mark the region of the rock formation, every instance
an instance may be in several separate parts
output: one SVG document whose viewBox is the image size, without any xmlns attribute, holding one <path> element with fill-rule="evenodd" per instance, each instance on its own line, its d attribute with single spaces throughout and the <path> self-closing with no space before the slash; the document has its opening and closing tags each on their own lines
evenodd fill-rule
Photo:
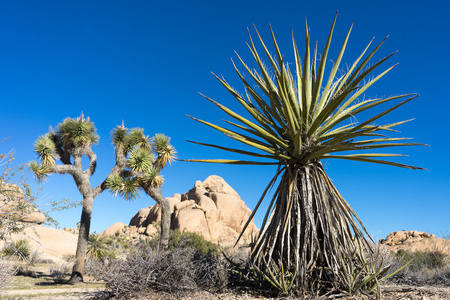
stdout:
<svg viewBox="0 0 450 300">
<path fill-rule="evenodd" d="M 171 229 L 185 230 L 203 235 L 207 240 L 224 245 L 229 245 L 234 243 L 241 232 L 246 222 L 251 214 L 251 210 L 247 207 L 236 191 L 230 186 L 219 176 L 213 175 L 208 177 L 204 182 L 197 181 L 192 189 L 182 195 L 176 194 L 168 198 L 172 212 Z M 141 209 L 130 221 L 130 231 L 151 236 L 157 233 L 158 222 L 160 222 L 160 206 L 157 204 L 153 206 Z M 241 238 L 241 243 L 247 243 L 251 241 L 251 236 L 256 234 L 258 230 L 252 220 Z"/>
<path fill-rule="evenodd" d="M 106 229 L 103 233 L 104 236 L 112 236 L 116 235 L 117 232 L 120 232 L 124 230 L 127 226 L 125 223 L 119 222 L 117 222 L 115 223 Z"/>
<path fill-rule="evenodd" d="M 44 260 L 48 260 L 56 262 L 60 262 L 63 257 L 69 255 L 74 255 L 77 245 L 78 236 L 69 232 L 52 228 L 48 228 L 41 225 L 31 224 L 21 232 L 11 234 L 11 240 L 14 241 L 24 239 L 29 240 L 31 251 L 37 251 L 41 254 L 40 258 Z M 0 248 L 4 247 L 6 242 L 4 241 L 0 241 Z"/>
<path fill-rule="evenodd" d="M 399 250 L 420 251 L 432 251 L 437 250 L 447 252 L 450 256 L 450 240 L 439 238 L 432 234 L 424 232 L 414 231 L 399 231 L 390 233 L 385 239 L 380 239 L 379 243 L 388 247 L 389 250 L 396 252 Z"/>
</svg>

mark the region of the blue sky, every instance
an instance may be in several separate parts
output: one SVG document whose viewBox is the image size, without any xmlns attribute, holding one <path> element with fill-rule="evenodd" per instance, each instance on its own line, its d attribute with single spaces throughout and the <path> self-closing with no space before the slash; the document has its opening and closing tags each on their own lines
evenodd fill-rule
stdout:
<svg viewBox="0 0 450 300">
<path fill-rule="evenodd" d="M 311 29 L 311 42 L 318 41 L 318 50 L 322 51 L 333 17 L 339 11 L 330 57 L 333 61 L 349 27 L 354 26 L 343 62 L 351 64 L 372 38 L 377 42 L 390 35 L 374 61 L 398 50 L 384 67 L 399 63 L 397 67 L 368 91 L 365 98 L 406 93 L 419 93 L 420 97 L 385 118 L 385 122 L 416 118 L 413 122 L 401 126 L 399 136 L 414 137 L 414 141 L 428 144 L 432 146 L 395 149 L 411 156 L 397 159 L 403 163 L 425 167 L 429 171 L 415 171 L 380 165 L 330 160 L 325 162 L 326 171 L 344 197 L 356 211 L 370 232 L 377 240 L 396 230 L 418 230 L 439 234 L 450 230 L 449 136 L 446 125 L 449 108 L 448 89 L 450 62 L 448 55 L 450 40 L 449 4 L 444 1 L 309 1 L 128 1 L 0 1 L 0 60 L 1 138 L 9 137 L 8 142 L 1 145 L 1 153 L 15 148 L 17 164 L 35 159 L 33 144 L 37 137 L 47 132 L 50 125 L 54 127 L 66 117 L 78 117 L 82 111 L 94 121 L 101 139 L 99 145 L 93 148 L 98 154 L 98 169 L 92 179 L 92 185 L 99 185 L 114 164 L 114 157 L 109 135 L 110 131 L 124 120 L 126 127 L 143 127 L 148 135 L 162 133 L 171 136 L 180 158 L 231 158 L 231 154 L 190 144 L 185 139 L 226 145 L 230 143 L 228 138 L 190 119 L 186 115 L 219 123 L 225 116 L 213 105 L 200 96 L 200 92 L 238 111 L 238 104 L 211 74 L 223 75 L 233 86 L 243 91 L 231 64 L 235 50 L 251 65 L 252 61 L 246 44 L 248 40 L 247 29 L 256 26 L 268 43 L 269 24 L 273 27 L 280 46 L 288 61 L 293 61 L 291 35 L 293 30 L 298 44 L 303 45 L 305 16 Z M 274 167 L 244 167 L 177 162 L 163 171 L 166 181 L 163 190 L 165 196 L 188 191 L 196 182 L 213 174 L 221 176 L 238 192 L 249 207 L 253 208 L 275 171 Z M 139 209 L 154 204 L 153 200 L 145 195 L 131 203 L 104 193 L 95 200 L 91 231 L 100 232 L 116 221 L 127 223 Z M 41 203 L 66 198 L 81 200 L 71 176 L 52 175 L 42 186 Z M 54 214 L 61 227 L 74 227 L 80 217 L 81 207 Z M 263 215 L 263 209 L 256 217 L 256 224 L 260 225 Z"/>
</svg>

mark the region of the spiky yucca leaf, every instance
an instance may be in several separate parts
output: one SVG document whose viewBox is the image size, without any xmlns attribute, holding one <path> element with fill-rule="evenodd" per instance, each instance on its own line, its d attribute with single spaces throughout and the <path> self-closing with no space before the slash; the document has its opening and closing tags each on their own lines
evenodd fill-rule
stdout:
<svg viewBox="0 0 450 300">
<path fill-rule="evenodd" d="M 421 145 L 417 143 L 403 143 L 401 139 L 393 141 L 391 137 L 371 138 L 381 131 L 386 130 L 386 126 L 376 126 L 370 125 L 385 115 L 416 97 L 410 94 L 384 98 L 360 101 L 359 97 L 370 87 L 394 67 L 389 68 L 371 80 L 364 82 L 365 78 L 373 73 L 387 58 L 369 67 L 369 61 L 384 41 L 359 64 L 369 46 L 363 52 L 345 74 L 338 78 L 335 77 L 340 67 L 340 63 L 348 41 L 351 29 L 349 30 L 329 75 L 325 77 L 326 62 L 336 18 L 332 26 L 321 58 L 317 59 L 317 48 L 312 57 L 309 48 L 309 29 L 307 29 L 306 48 L 302 64 L 294 37 L 295 73 L 292 73 L 278 46 L 272 28 L 271 32 L 275 50 L 275 59 L 256 30 L 257 35 L 269 64 L 264 63 L 251 37 L 250 49 L 259 69 L 260 74 L 252 70 L 238 57 L 245 69 L 264 94 L 259 95 L 233 63 L 234 67 L 244 85 L 246 91 L 253 99 L 241 97 L 239 93 L 224 80 L 216 76 L 220 82 L 250 114 L 254 121 L 241 116 L 230 109 L 205 96 L 210 101 L 239 123 L 227 122 L 240 130 L 244 130 L 246 135 L 205 121 L 194 119 L 240 142 L 266 153 L 262 156 L 258 150 L 254 152 L 208 144 L 203 145 L 252 156 L 256 158 L 264 157 L 277 160 L 282 164 L 286 163 L 303 165 L 311 162 L 330 157 L 330 153 L 400 146 Z M 387 102 L 403 98 L 408 99 L 363 122 L 342 124 L 348 119 Z M 338 159 L 351 159 L 360 161 L 359 157 L 336 155 L 332 156 Z M 397 166 L 414 169 L 423 169 L 403 164 L 391 164 Z M 243 164 L 253 164 L 263 162 L 258 160 L 253 162 L 240 161 Z M 232 163 L 225 160 L 209 160 L 218 163 Z M 384 160 L 375 159 L 371 161 L 386 164 Z M 393 124 L 389 128 L 401 125 Z"/>
<path fill-rule="evenodd" d="M 133 128 L 128 133 L 126 146 L 128 151 L 129 151 L 135 147 L 139 147 L 149 149 L 150 147 L 150 142 L 148 136 L 144 135 L 144 130 L 141 128 Z"/>
<path fill-rule="evenodd" d="M 108 246 L 106 243 L 107 237 L 101 234 L 90 234 L 88 240 L 88 246 L 86 255 L 90 258 L 93 259 L 100 259 L 105 256 L 108 250 Z"/>
<path fill-rule="evenodd" d="M 99 137 L 96 133 L 96 129 L 93 123 L 87 118 L 86 120 L 82 114 L 81 116 L 75 119 L 70 118 L 66 118 L 63 122 L 58 125 L 57 130 L 57 134 L 62 143 L 66 149 L 72 149 L 72 148 L 88 146 L 92 144 L 98 144 Z"/>
<path fill-rule="evenodd" d="M 152 152 L 148 151 L 150 150 L 146 148 L 136 148 L 131 151 L 131 152 L 129 156 L 128 162 L 132 170 L 138 173 L 143 173 L 145 172 L 153 166 L 154 158 Z"/>
<path fill-rule="evenodd" d="M 151 140 L 151 145 L 154 150 L 158 156 L 155 162 L 155 166 L 161 170 L 168 164 L 171 164 L 176 158 L 176 151 L 174 147 L 170 143 L 170 137 L 168 137 L 163 134 L 156 134 Z"/>
<path fill-rule="evenodd" d="M 106 186 L 110 191 L 112 193 L 116 196 L 118 194 L 119 194 L 123 186 L 123 179 L 121 175 L 116 173 L 107 178 L 106 181 Z"/>
<path fill-rule="evenodd" d="M 37 161 L 33 161 L 29 163 L 28 166 L 30 170 L 35 176 L 38 181 L 41 182 L 45 181 L 47 179 L 48 175 L 50 172 L 48 165 L 42 165 L 38 162 Z"/>
<path fill-rule="evenodd" d="M 126 147 L 127 142 L 127 138 L 129 130 L 122 125 L 123 126 L 117 126 L 111 133 L 111 139 L 114 146 L 118 147 L 118 146 L 122 147 Z"/>
<path fill-rule="evenodd" d="M 134 177 L 130 178 L 122 177 L 120 174 L 116 173 L 106 179 L 106 185 L 108 190 L 115 196 L 119 195 L 123 198 L 130 201 L 135 199 L 139 194 L 139 184 L 138 179 Z"/>
<path fill-rule="evenodd" d="M 155 135 L 151 140 L 151 144 L 157 154 L 158 153 L 165 152 L 168 146 L 170 146 L 170 138 L 163 134 L 155 134 Z"/>
<path fill-rule="evenodd" d="M 144 175 L 145 181 L 149 182 L 152 187 L 160 187 L 162 186 L 164 182 L 164 178 L 159 174 L 159 172 L 158 168 L 152 167 L 146 171 Z"/>
<path fill-rule="evenodd" d="M 51 166 L 55 164 L 55 160 L 56 156 L 55 153 L 55 149 L 56 149 L 54 141 L 51 136 L 47 134 L 48 135 L 40 136 L 34 145 L 34 149 L 37 154 L 42 162 L 42 165 L 47 166 Z"/>
</svg>

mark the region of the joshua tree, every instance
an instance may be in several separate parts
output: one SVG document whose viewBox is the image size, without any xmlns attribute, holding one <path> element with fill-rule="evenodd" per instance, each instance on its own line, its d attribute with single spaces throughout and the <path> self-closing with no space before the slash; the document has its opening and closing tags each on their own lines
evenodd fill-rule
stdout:
<svg viewBox="0 0 450 300">
<path fill-rule="evenodd" d="M 160 173 L 163 168 L 174 160 L 176 156 L 176 152 L 174 148 L 170 143 L 170 138 L 162 134 L 157 134 L 151 139 L 145 136 L 142 130 L 138 129 L 128 130 L 122 126 L 116 128 L 112 134 L 113 144 L 117 147 L 124 149 L 127 159 L 126 169 L 109 177 L 106 182 L 108 189 L 115 195 L 119 194 L 127 200 L 131 200 L 138 196 L 138 190 L 141 189 L 158 203 L 161 209 L 161 230 L 159 246 L 160 249 L 165 249 L 168 245 L 170 225 L 170 208 L 169 201 L 163 197 L 161 187 L 164 181 Z M 139 143 L 135 142 L 139 139 Z"/>
<path fill-rule="evenodd" d="M 126 139 L 127 143 L 118 143 L 117 128 L 113 133 L 113 143 L 115 147 L 116 163 L 105 180 L 99 185 L 92 189 L 89 178 L 94 174 L 97 164 L 97 156 L 90 146 L 97 144 L 99 138 L 93 123 L 82 114 L 78 119 L 66 118 L 53 132 L 52 128 L 48 133 L 38 138 L 34 146 L 35 151 L 39 157 L 39 162 L 30 162 L 30 168 L 39 181 L 45 180 L 50 173 L 63 174 L 70 174 L 74 179 L 79 191 L 83 195 L 82 210 L 76 254 L 76 260 L 69 283 L 75 283 L 83 280 L 83 272 L 88 242 L 93 204 L 94 198 L 108 188 L 108 182 L 123 172 L 128 166 L 127 156 L 129 152 L 133 153 L 144 145 L 148 144 L 148 139 L 140 129 L 127 130 L 122 124 L 121 128 L 123 133 L 122 139 Z M 89 165 L 83 170 L 82 159 L 84 154 L 89 160 Z M 62 164 L 55 164 L 58 158 Z"/>
<path fill-rule="evenodd" d="M 371 42 L 345 73 L 339 69 L 351 30 L 349 30 L 329 75 L 325 76 L 327 57 L 335 24 L 335 17 L 322 56 L 317 55 L 317 46 L 311 54 L 309 30 L 306 24 L 306 48 L 302 63 L 294 36 L 293 43 L 295 64 L 288 64 L 281 53 L 271 28 L 275 56 L 271 54 L 256 30 L 268 63 L 259 55 L 251 36 L 249 47 L 258 67 L 259 71 L 250 67 L 237 55 L 247 75 L 242 73 L 233 65 L 245 88 L 245 95 L 241 95 L 222 78 L 216 77 L 221 83 L 245 109 L 254 120 L 245 118 L 210 98 L 206 98 L 240 123 L 226 122 L 238 131 L 193 118 L 200 122 L 255 150 L 244 150 L 196 142 L 195 143 L 257 158 L 256 160 L 196 159 L 189 161 L 251 165 L 277 165 L 277 171 L 256 206 L 244 230 L 260 205 L 270 187 L 279 182 L 262 224 L 261 230 L 252 249 L 251 260 L 264 279 L 287 294 L 293 290 L 299 293 L 320 293 L 351 287 L 348 291 L 352 293 L 362 288 L 373 289 L 377 284 L 377 280 L 388 271 L 378 263 L 369 264 L 363 254 L 370 250 L 367 232 L 357 215 L 339 193 L 325 172 L 320 160 L 333 158 L 383 164 L 412 169 L 419 168 L 387 160 L 384 158 L 403 156 L 398 154 L 370 153 L 360 150 L 375 150 L 389 147 L 419 145 L 405 142 L 406 138 L 388 137 L 384 133 L 394 131 L 392 128 L 408 121 L 381 125 L 373 123 L 417 96 L 412 94 L 364 100 L 363 93 L 394 67 L 389 68 L 371 79 L 367 79 L 391 54 L 370 66 L 369 62 L 385 40 L 366 55 Z M 359 114 L 379 105 L 399 99 L 403 101 L 365 120 L 361 120 Z M 350 281 L 358 277 L 363 279 L 355 285 Z M 350 153 L 338 154 L 345 151 L 353 151 Z M 255 84 L 247 82 L 251 78 Z M 290 71 L 293 65 L 295 72 Z"/>
</svg>

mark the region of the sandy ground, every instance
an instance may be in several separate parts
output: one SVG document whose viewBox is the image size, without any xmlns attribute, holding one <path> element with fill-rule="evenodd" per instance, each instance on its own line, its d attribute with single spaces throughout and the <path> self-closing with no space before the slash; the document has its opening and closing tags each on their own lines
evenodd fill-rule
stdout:
<svg viewBox="0 0 450 300">
<path fill-rule="evenodd" d="M 85 299 L 92 298 L 93 293 L 99 290 L 96 288 L 84 288 L 64 288 L 42 289 L 10 290 L 4 291 L 0 293 L 0 299 L 33 299 L 37 300 L 44 299 L 63 299 L 68 300 L 81 299 Z"/>
<path fill-rule="evenodd" d="M 63 289 L 42 289 L 38 290 L 34 289 L 6 291 L 0 294 L 0 299 L 32 299 L 36 300 L 47 299 L 63 300 L 86 299 L 92 299 L 98 288 L 80 287 L 81 288 Z M 397 300 L 425 300 L 450 299 L 450 286 L 430 286 L 418 287 L 403 285 L 385 285 L 382 289 L 382 299 Z M 231 292 L 218 294 L 214 294 L 204 291 L 185 294 L 187 295 L 172 298 L 167 295 L 161 294 L 157 294 L 143 295 L 133 298 L 133 300 L 142 299 L 142 300 L 151 299 L 171 299 L 194 300 L 242 300 L 246 299 L 250 300 L 263 299 L 276 299 L 278 298 L 267 298 L 247 292 Z M 376 299 L 373 296 L 369 297 L 362 295 L 350 297 L 340 297 L 337 299 L 351 299 L 357 300 Z M 279 297 L 278 299 L 290 299 L 294 300 L 294 298 Z"/>
</svg>

